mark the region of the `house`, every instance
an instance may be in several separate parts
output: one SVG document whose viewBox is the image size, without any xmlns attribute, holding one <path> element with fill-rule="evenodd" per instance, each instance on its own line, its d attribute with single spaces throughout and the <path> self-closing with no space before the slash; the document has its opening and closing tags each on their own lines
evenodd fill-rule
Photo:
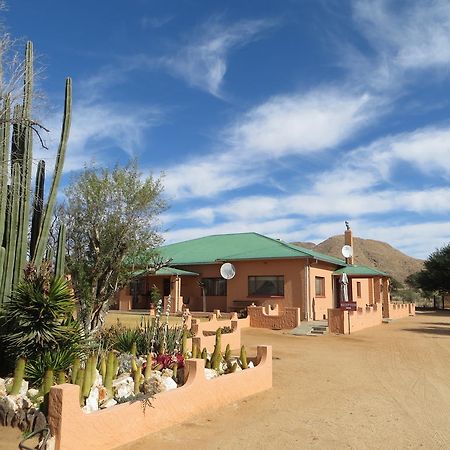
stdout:
<svg viewBox="0 0 450 450">
<path fill-rule="evenodd" d="M 118 306 L 121 310 L 148 309 L 150 305 L 150 293 L 152 286 L 156 286 L 166 301 L 170 293 L 172 312 L 181 311 L 184 304 L 192 311 L 238 311 L 252 304 L 275 307 L 282 311 L 286 307 L 299 307 L 301 320 L 322 320 L 328 318 L 328 309 L 339 307 L 343 297 L 341 285 L 342 273 L 346 273 L 348 280 L 348 297 L 362 307 L 376 303 L 389 303 L 389 279 L 387 274 L 372 268 L 352 264 L 352 258 L 345 260 L 336 258 L 259 234 L 252 232 L 208 236 L 163 246 L 160 250 L 162 258 L 170 261 L 170 266 L 153 272 L 143 269 L 130 286 L 119 293 Z M 221 277 L 220 268 L 225 263 L 232 263 L 235 274 L 230 280 Z M 352 232 L 348 228 L 345 233 L 345 243 L 352 246 Z"/>
</svg>

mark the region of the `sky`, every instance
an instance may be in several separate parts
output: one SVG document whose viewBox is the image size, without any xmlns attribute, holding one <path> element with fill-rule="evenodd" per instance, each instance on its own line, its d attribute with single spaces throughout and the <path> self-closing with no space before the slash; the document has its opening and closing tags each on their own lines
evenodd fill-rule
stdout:
<svg viewBox="0 0 450 450">
<path fill-rule="evenodd" d="M 142 173 L 163 177 L 164 194 L 171 207 L 159 218 L 166 244 L 212 234 L 254 231 L 290 242 L 303 241 L 317 242 L 343 232 L 348 219 L 355 236 L 386 241 L 408 255 L 423 258 L 450 241 L 450 8 L 449 0 L 249 0 L 211 1 L 101 0 L 59 0 L 10 0 L 7 11 L 0 13 L 9 33 L 23 42 L 32 39 L 37 57 L 38 89 L 46 94 L 34 113 L 52 131 L 46 137 L 50 150 L 36 149 L 35 157 L 45 157 L 51 167 L 59 137 L 65 76 L 73 77 L 74 110 L 63 184 L 86 165 L 113 166 L 137 157 Z"/>
</svg>

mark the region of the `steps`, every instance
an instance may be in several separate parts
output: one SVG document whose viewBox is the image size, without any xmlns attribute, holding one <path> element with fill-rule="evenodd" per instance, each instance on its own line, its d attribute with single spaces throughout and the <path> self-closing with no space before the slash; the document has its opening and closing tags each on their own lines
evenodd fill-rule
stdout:
<svg viewBox="0 0 450 450">
<path fill-rule="evenodd" d="M 290 331 L 290 335 L 291 334 L 298 336 L 318 336 L 323 335 L 328 333 L 328 321 L 317 321 L 301 322 L 300 326 L 297 327 Z"/>
</svg>

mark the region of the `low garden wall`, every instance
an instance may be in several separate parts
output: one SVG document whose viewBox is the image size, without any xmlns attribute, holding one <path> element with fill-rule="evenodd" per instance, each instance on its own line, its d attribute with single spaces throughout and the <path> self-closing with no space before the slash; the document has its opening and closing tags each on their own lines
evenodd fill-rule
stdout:
<svg viewBox="0 0 450 450">
<path fill-rule="evenodd" d="M 275 329 L 291 329 L 299 326 L 301 321 L 300 308 L 291 307 L 287 307 L 280 311 L 276 308 L 272 310 L 270 306 L 266 307 L 262 306 L 252 306 L 247 306 L 248 315 L 251 327 Z"/>
<path fill-rule="evenodd" d="M 388 312 L 388 317 L 391 319 L 399 319 L 411 316 L 415 316 L 415 304 L 413 303 L 407 303 L 403 304 L 397 303 L 389 303 Z"/>
<path fill-rule="evenodd" d="M 367 306 L 362 308 L 358 308 L 356 311 L 349 311 L 338 309 L 328 309 L 328 314 L 329 332 L 337 334 L 350 334 L 357 331 L 374 326 L 382 324 L 382 310 L 381 305 L 375 304 L 372 306 Z"/>
<path fill-rule="evenodd" d="M 257 357 L 252 359 L 256 367 L 208 380 L 204 377 L 204 359 L 192 359 L 186 361 L 187 382 L 180 388 L 156 394 L 151 400 L 151 406 L 144 409 L 142 401 L 129 402 L 87 414 L 81 410 L 79 400 L 79 385 L 63 384 L 52 387 L 50 392 L 48 420 L 52 433 L 56 438 L 56 450 L 75 450 L 92 448 L 97 450 L 110 449 L 127 444 L 152 433 L 193 418 L 197 414 L 217 408 L 271 388 L 272 384 L 272 346 L 257 346 Z"/>
</svg>

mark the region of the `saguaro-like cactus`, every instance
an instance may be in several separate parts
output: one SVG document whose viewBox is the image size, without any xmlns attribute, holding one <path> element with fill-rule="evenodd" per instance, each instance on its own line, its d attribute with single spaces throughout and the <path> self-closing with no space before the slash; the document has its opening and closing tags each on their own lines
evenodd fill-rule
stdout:
<svg viewBox="0 0 450 450">
<path fill-rule="evenodd" d="M 52 182 L 46 204 L 44 200 L 44 192 L 45 166 L 43 161 L 38 162 L 31 225 L 29 220 L 30 212 L 32 169 L 33 156 L 32 151 L 33 133 L 40 127 L 32 118 L 31 108 L 33 95 L 33 51 L 32 42 L 27 42 L 24 65 L 24 85 L 21 103 L 12 104 L 9 94 L 0 99 L 0 256 L 0 303 L 8 301 L 9 296 L 23 276 L 23 269 L 28 261 L 39 267 L 44 257 L 47 246 L 52 217 L 56 201 L 57 190 L 61 179 L 71 121 L 72 85 L 70 77 L 66 80 L 65 95 L 65 103 L 61 135 Z M 58 251 L 58 274 L 63 273 L 63 253 Z M 62 230 L 58 245 L 63 245 L 64 230 Z M 27 239 L 30 233 L 31 239 Z"/>
</svg>

